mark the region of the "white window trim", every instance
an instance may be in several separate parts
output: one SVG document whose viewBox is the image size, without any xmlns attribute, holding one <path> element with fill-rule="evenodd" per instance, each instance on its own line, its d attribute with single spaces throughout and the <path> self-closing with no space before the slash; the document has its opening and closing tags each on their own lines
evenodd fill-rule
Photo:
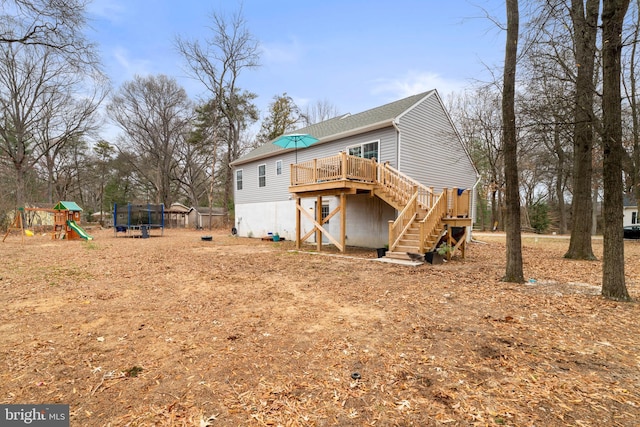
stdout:
<svg viewBox="0 0 640 427">
<path fill-rule="evenodd" d="M 277 160 L 276 162 L 276 166 L 275 168 L 276 172 L 276 176 L 279 176 L 283 174 L 283 161 L 281 160 Z M 280 166 L 280 170 L 278 174 L 278 165 Z"/>
<path fill-rule="evenodd" d="M 264 164 L 259 164 L 257 167 L 257 175 L 258 183 L 257 181 L 258 187 L 258 188 L 262 188 L 266 187 L 267 183 L 267 167 L 266 163 Z M 260 167 L 264 167 L 264 176 L 263 174 L 265 185 L 263 186 L 260 185 L 260 177 L 261 179 L 260 171 Z"/>
<path fill-rule="evenodd" d="M 346 152 L 349 153 L 349 149 L 351 148 L 360 147 L 361 151 L 361 153 L 364 151 L 363 148 L 364 145 L 375 143 L 377 144 L 378 154 L 377 158 L 376 156 L 376 160 L 379 164 L 380 160 L 380 139 L 375 140 L 367 141 L 361 143 L 355 144 L 350 145 L 346 147 Z"/>
<path fill-rule="evenodd" d="M 243 169 L 238 169 L 236 170 L 235 179 L 235 187 L 236 191 L 242 191 L 244 188 L 244 178 Z M 240 189 L 238 189 L 238 174 L 239 172 L 241 176 L 242 174 L 242 188 Z"/>
</svg>

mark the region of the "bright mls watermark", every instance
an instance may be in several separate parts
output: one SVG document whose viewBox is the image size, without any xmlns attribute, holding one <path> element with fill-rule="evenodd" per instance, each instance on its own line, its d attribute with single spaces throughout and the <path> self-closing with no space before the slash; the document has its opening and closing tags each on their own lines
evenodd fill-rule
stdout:
<svg viewBox="0 0 640 427">
<path fill-rule="evenodd" d="M 0 405 L 0 427 L 26 426 L 53 427 L 69 427 L 69 405 L 56 404 L 48 405 L 10 404 Z"/>
</svg>

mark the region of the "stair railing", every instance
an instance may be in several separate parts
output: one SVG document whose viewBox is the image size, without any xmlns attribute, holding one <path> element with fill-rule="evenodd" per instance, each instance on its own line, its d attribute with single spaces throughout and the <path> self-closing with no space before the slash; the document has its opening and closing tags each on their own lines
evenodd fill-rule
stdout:
<svg viewBox="0 0 640 427">
<path fill-rule="evenodd" d="M 417 216 L 418 207 L 417 205 L 418 191 L 414 191 L 414 193 L 407 203 L 405 207 L 399 214 L 395 221 L 389 221 L 389 251 L 394 251 L 400 240 Z"/>
<path fill-rule="evenodd" d="M 417 191 L 417 203 L 419 209 L 429 210 L 433 204 L 435 197 L 434 191 L 432 187 L 427 187 L 415 180 L 411 178 L 392 167 L 387 163 L 381 164 L 377 163 L 378 171 L 378 183 L 391 198 L 396 200 L 402 206 L 406 205 Z"/>
<path fill-rule="evenodd" d="M 437 242 L 438 241 L 429 244 L 429 238 L 437 229 L 440 226 L 442 218 L 446 216 L 448 207 L 447 197 L 448 193 L 447 189 L 443 189 L 443 191 L 436 199 L 432 207 L 421 222 L 420 227 L 420 252 L 422 253 L 432 249 Z"/>
</svg>

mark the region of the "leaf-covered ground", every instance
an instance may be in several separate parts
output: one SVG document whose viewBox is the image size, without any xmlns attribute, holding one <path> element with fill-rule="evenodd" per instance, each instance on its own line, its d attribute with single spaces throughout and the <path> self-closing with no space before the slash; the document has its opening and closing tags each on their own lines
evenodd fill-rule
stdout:
<svg viewBox="0 0 640 427">
<path fill-rule="evenodd" d="M 637 303 L 613 302 L 600 297 L 602 261 L 572 261 L 561 258 L 568 246 L 567 238 L 523 237 L 526 284 L 502 283 L 505 255 L 504 236 L 477 233 L 465 257 L 441 265 L 412 267 L 376 262 L 375 251 L 350 248 L 348 256 L 295 252 L 292 242 L 272 242 L 228 236 L 226 231 L 214 232 L 212 241 L 201 241 L 202 232 L 165 230 L 164 236 L 146 239 L 116 238 L 111 230 L 92 230 L 95 241 L 51 241 L 46 235 L 27 238 L 11 235 L 0 246 L 0 403 L 69 403 L 72 426 L 362 426 L 495 426 L 636 426 L 640 417 L 640 309 Z M 634 298 L 640 295 L 640 241 L 625 241 L 627 287 Z M 594 252 L 601 259 L 602 240 L 593 241 Z"/>
</svg>

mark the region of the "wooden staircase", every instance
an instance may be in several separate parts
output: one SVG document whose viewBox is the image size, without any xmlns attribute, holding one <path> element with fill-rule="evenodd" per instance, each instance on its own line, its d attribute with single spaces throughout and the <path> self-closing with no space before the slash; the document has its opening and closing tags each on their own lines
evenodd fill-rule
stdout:
<svg viewBox="0 0 640 427">
<path fill-rule="evenodd" d="M 366 192 L 381 199 L 399 212 L 395 221 L 389 221 L 388 236 L 388 250 L 385 256 L 408 259 L 407 252 L 423 254 L 436 248 L 440 241 L 445 241 L 464 255 L 466 235 L 461 235 L 471 223 L 470 212 L 470 190 L 445 189 L 438 195 L 432 187 L 427 187 L 407 176 L 385 163 L 381 164 L 374 159 L 365 159 L 342 152 L 340 154 L 289 165 L 291 169 L 289 191 L 296 196 L 296 247 L 315 234 L 318 251 L 322 246 L 323 236 L 343 252 L 346 246 L 346 196 L 353 194 L 361 194 Z M 326 220 L 319 217 L 313 217 L 302 207 L 300 200 L 305 197 L 313 197 L 320 199 L 324 196 L 340 196 L 340 204 L 327 218 L 339 214 L 341 219 L 341 234 L 336 240 L 323 226 Z M 300 225 L 303 217 L 311 221 L 314 227 L 303 236 Z"/>
<path fill-rule="evenodd" d="M 436 249 L 443 237 L 447 236 L 447 241 L 455 244 L 455 249 L 461 248 L 464 256 L 464 239 L 453 242 L 447 234 L 449 229 L 447 218 L 455 218 L 468 217 L 469 206 L 469 189 L 459 193 L 457 188 L 451 189 L 444 189 L 442 193 L 436 195 L 433 189 L 425 186 L 396 170 L 386 164 L 378 166 L 378 184 L 374 190 L 374 194 L 399 211 L 398 219 L 389 222 L 389 244 L 385 257 L 399 259 L 409 259 L 407 252 L 423 254 Z M 466 196 L 460 200 L 460 196 Z"/>
</svg>

